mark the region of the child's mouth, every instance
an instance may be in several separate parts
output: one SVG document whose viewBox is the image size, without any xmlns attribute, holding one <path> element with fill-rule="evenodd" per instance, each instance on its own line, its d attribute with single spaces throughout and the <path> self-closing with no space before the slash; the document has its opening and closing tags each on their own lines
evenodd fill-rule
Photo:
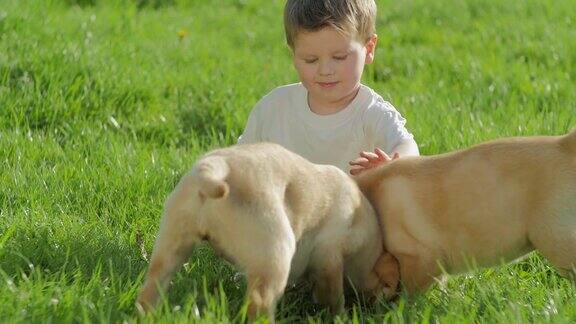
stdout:
<svg viewBox="0 0 576 324">
<path fill-rule="evenodd" d="M 331 88 L 337 85 L 338 83 L 338 81 L 334 82 L 318 82 L 318 85 L 323 88 Z"/>
</svg>

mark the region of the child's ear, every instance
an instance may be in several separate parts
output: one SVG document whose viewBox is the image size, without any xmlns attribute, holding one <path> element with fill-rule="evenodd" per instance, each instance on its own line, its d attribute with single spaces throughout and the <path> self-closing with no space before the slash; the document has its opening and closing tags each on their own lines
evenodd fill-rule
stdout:
<svg viewBox="0 0 576 324">
<path fill-rule="evenodd" d="M 367 41 L 365 45 L 366 49 L 365 65 L 366 64 L 370 64 L 373 62 L 375 53 L 376 46 L 378 38 L 377 34 L 373 34 Z"/>
</svg>

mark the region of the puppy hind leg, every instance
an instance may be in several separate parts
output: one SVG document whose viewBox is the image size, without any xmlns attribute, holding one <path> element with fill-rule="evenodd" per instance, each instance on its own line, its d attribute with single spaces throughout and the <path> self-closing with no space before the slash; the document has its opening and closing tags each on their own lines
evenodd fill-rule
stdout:
<svg viewBox="0 0 576 324">
<path fill-rule="evenodd" d="M 314 283 L 313 294 L 315 301 L 329 308 L 331 314 L 336 314 L 341 312 L 344 310 L 343 277 L 343 265 L 341 255 L 324 251 L 324 253 L 318 253 L 313 257 L 314 263 L 311 270 Z"/>
</svg>

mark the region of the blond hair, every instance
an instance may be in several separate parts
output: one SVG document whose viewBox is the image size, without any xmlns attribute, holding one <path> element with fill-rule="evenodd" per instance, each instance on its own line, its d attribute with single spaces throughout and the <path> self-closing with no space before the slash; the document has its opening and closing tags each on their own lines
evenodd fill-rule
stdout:
<svg viewBox="0 0 576 324">
<path fill-rule="evenodd" d="M 358 40 L 365 42 L 375 34 L 376 5 L 374 0 L 288 0 L 285 6 L 284 13 L 284 25 L 287 44 L 293 49 L 295 39 L 298 33 L 304 31 L 317 31 L 325 27 L 332 27 L 346 35 L 358 38 Z"/>
</svg>

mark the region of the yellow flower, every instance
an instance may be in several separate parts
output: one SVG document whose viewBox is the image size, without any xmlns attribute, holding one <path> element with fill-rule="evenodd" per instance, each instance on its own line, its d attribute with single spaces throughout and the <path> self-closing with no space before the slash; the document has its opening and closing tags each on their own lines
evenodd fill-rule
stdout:
<svg viewBox="0 0 576 324">
<path fill-rule="evenodd" d="M 189 33 L 187 29 L 180 29 L 177 34 L 178 34 L 178 36 L 180 40 L 181 41 L 188 36 Z"/>
</svg>

